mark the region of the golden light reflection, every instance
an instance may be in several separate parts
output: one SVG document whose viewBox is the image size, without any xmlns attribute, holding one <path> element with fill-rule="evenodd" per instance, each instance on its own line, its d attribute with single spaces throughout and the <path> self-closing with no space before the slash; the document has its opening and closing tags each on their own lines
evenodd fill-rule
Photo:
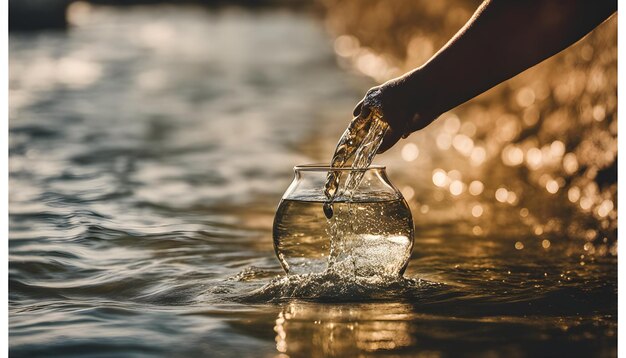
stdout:
<svg viewBox="0 0 626 358">
<path fill-rule="evenodd" d="M 504 203 L 507 201 L 508 195 L 508 190 L 505 188 L 501 187 L 496 190 L 495 195 L 496 200 L 502 203 Z"/>
<path fill-rule="evenodd" d="M 496 123 L 495 134 L 495 138 L 501 142 L 509 142 L 515 139 L 521 130 L 520 121 L 518 117 L 512 114 L 504 114 L 498 118 L 498 120 Z"/>
<path fill-rule="evenodd" d="M 372 353 L 382 351 L 389 353 L 415 344 L 415 340 L 412 334 L 412 327 L 415 323 L 410 305 L 398 303 L 377 303 L 358 305 L 340 305 L 291 302 L 287 305 L 275 320 L 274 331 L 276 335 L 276 351 L 291 356 L 308 356 L 313 352 L 320 356 L 336 356 L 340 357 L 355 356 L 365 353 Z"/>
<path fill-rule="evenodd" d="M 483 192 L 484 188 L 484 186 L 482 182 L 477 180 L 475 180 L 471 182 L 469 186 L 469 192 L 470 194 L 475 196 L 479 195 Z"/>
<path fill-rule="evenodd" d="M 590 198 L 586 196 L 580 199 L 580 203 L 579 204 L 582 210 L 588 211 L 591 207 L 593 204 L 593 200 Z"/>
<path fill-rule="evenodd" d="M 522 107 L 528 107 L 534 103 L 535 101 L 535 93 L 531 88 L 527 87 L 522 87 L 517 93 L 516 98 L 518 105 Z"/>
<path fill-rule="evenodd" d="M 445 132 L 446 132 L 451 135 L 455 134 L 460 130 L 461 126 L 461 122 L 459 118 L 455 115 L 451 113 L 450 112 L 445 120 L 443 128 Z"/>
<path fill-rule="evenodd" d="M 563 160 L 563 167 L 566 173 L 571 175 L 575 173 L 579 168 L 578 161 L 576 155 L 573 153 L 568 153 L 564 155 Z"/>
<path fill-rule="evenodd" d="M 580 199 L 580 190 L 578 187 L 574 186 L 568 190 L 568 198 L 570 202 L 574 203 Z"/>
<path fill-rule="evenodd" d="M 456 150 L 460 153 L 465 156 L 471 156 L 474 145 L 473 140 L 469 137 L 463 134 L 458 134 L 453 137 L 452 144 Z"/>
<path fill-rule="evenodd" d="M 419 156 L 419 150 L 418 146 L 414 143 L 406 143 L 402 148 L 401 155 L 404 160 L 408 162 L 410 162 L 416 160 Z"/>
<path fill-rule="evenodd" d="M 526 161 L 527 165 L 531 170 L 535 170 L 540 168 L 542 164 L 542 151 L 538 148 L 533 147 L 528 150 L 526 154 Z"/>
<path fill-rule="evenodd" d="M 597 214 L 602 217 L 606 217 L 613 210 L 614 206 L 613 202 L 611 201 L 612 200 L 606 199 L 598 206 L 597 210 Z"/>
<path fill-rule="evenodd" d="M 482 165 L 486 158 L 486 150 L 482 147 L 474 147 L 470 156 L 470 158 L 472 165 L 477 166 Z"/>
<path fill-rule="evenodd" d="M 452 136 L 448 133 L 442 132 L 437 136 L 436 143 L 438 148 L 442 150 L 447 150 L 451 148 L 452 144 Z"/>
<path fill-rule="evenodd" d="M 461 133 L 466 135 L 470 137 L 470 138 L 474 136 L 476 133 L 477 129 L 475 124 L 469 121 L 465 121 L 462 125 L 460 131 Z"/>
<path fill-rule="evenodd" d="M 462 174 L 459 170 L 453 169 L 449 171 L 448 170 L 447 176 L 452 180 L 461 180 L 462 178 Z"/>
<path fill-rule="evenodd" d="M 523 123 L 528 127 L 534 126 L 539 120 L 540 118 L 540 113 L 538 109 L 533 107 L 528 107 L 523 113 Z"/>
<path fill-rule="evenodd" d="M 439 187 L 444 187 L 449 184 L 450 180 L 447 175 L 447 173 L 443 170 L 438 168 L 433 171 L 432 180 L 435 185 Z"/>
<path fill-rule="evenodd" d="M 518 199 L 517 194 L 513 191 L 508 191 L 506 200 L 508 204 L 514 205 L 517 203 Z"/>
<path fill-rule="evenodd" d="M 503 149 L 501 157 L 504 164 L 510 166 L 516 166 L 522 164 L 524 160 L 524 154 L 521 148 L 514 145 L 510 144 Z"/>
<path fill-rule="evenodd" d="M 552 194 L 556 194 L 559 189 L 559 185 L 557 181 L 553 179 L 549 179 L 551 180 L 548 180 L 545 186 L 547 191 Z"/>
<path fill-rule="evenodd" d="M 597 121 L 600 122 L 604 120 L 606 115 L 605 107 L 601 105 L 597 105 L 593 107 L 592 117 Z"/>
<path fill-rule="evenodd" d="M 551 143 L 550 148 L 550 152 L 551 156 L 555 158 L 559 158 L 563 156 L 565 152 L 565 146 L 563 142 L 559 140 L 556 140 Z"/>
<path fill-rule="evenodd" d="M 464 183 L 459 180 L 455 180 L 451 182 L 449 188 L 450 192 L 452 195 L 457 196 L 461 194 L 464 190 Z"/>
<path fill-rule="evenodd" d="M 472 207 L 471 211 L 472 215 L 473 216 L 477 218 L 483 215 L 483 209 L 482 206 L 480 204 L 476 204 Z"/>
</svg>

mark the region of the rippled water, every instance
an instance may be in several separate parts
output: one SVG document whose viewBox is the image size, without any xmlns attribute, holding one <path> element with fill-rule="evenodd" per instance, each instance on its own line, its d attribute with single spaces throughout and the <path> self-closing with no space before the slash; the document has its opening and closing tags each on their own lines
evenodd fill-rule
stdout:
<svg viewBox="0 0 626 358">
<path fill-rule="evenodd" d="M 393 356 L 461 356 L 615 355 L 617 314 L 616 257 L 611 254 L 611 241 L 592 254 L 563 230 L 547 230 L 539 238 L 519 206 L 483 202 L 479 218 L 465 214 L 476 206 L 472 198 L 452 202 L 432 188 L 430 170 L 424 178 L 400 158 L 400 148 L 376 159 L 388 164 L 393 182 L 405 190 L 411 184 L 416 196 L 410 201 L 416 225 L 415 249 L 404 280 L 362 281 L 323 277 L 284 277 L 272 248 L 271 225 L 275 207 L 291 179 L 293 164 L 326 160 L 349 117 L 352 106 L 371 83 L 337 67 L 331 39 L 318 21 L 304 14 L 274 10 L 258 13 L 161 7 L 121 9 L 100 7 L 82 11 L 68 33 L 12 34 L 10 40 L 10 229 L 9 256 L 11 356 L 308 356 L 388 355 Z M 545 202 L 545 194 L 527 192 L 525 202 Z M 560 214 L 564 222 L 582 217 L 568 210 Z M 440 165 L 453 160 L 441 154 Z"/>
</svg>

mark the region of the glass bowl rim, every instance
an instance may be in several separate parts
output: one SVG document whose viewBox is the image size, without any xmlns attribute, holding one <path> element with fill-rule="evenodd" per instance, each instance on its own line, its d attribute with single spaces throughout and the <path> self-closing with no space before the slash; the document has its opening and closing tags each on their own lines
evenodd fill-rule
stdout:
<svg viewBox="0 0 626 358">
<path fill-rule="evenodd" d="M 321 163 L 314 163 L 312 164 L 303 164 L 294 166 L 294 171 L 317 171 L 321 172 L 338 171 L 356 171 L 379 170 L 384 170 L 387 168 L 384 166 L 375 164 L 371 165 L 366 168 L 339 167 L 332 167 L 329 165 Z"/>
</svg>

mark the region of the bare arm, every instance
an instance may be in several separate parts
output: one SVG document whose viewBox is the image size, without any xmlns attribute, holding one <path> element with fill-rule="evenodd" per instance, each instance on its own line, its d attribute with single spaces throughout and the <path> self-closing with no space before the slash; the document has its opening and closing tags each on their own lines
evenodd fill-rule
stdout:
<svg viewBox="0 0 626 358">
<path fill-rule="evenodd" d="M 368 113 L 368 103 L 382 102 L 383 114 L 391 126 L 380 151 L 386 150 L 398 141 L 401 137 L 426 126 L 443 113 L 455 107 L 561 51 L 577 41 L 605 20 L 617 10 L 616 0 L 530 0 L 522 1 L 500 0 L 486 0 L 461 30 L 423 66 L 371 90 L 355 109 L 355 115 Z"/>
</svg>

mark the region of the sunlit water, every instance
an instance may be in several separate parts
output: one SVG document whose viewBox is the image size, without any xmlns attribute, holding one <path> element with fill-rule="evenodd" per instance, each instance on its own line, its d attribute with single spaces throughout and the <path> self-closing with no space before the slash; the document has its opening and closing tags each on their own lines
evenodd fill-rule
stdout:
<svg viewBox="0 0 626 358">
<path fill-rule="evenodd" d="M 401 187 L 411 206 L 416 227 L 413 255 L 403 280 L 340 279 L 331 275 L 285 277 L 273 251 L 271 229 L 274 210 L 291 177 L 293 164 L 326 161 L 353 105 L 371 83 L 337 67 L 332 42 L 320 23 L 304 14 L 270 11 L 255 14 L 243 11 L 216 12 L 181 8 L 96 9 L 76 15 L 77 26 L 66 32 L 10 36 L 10 264 L 10 348 L 12 356 L 281 356 L 352 356 L 356 355 L 431 356 L 613 355 L 617 346 L 616 262 L 611 241 L 590 246 L 566 229 L 586 217 L 569 209 L 558 212 L 559 225 L 547 226 L 533 218 L 533 207 L 559 203 L 543 192 L 525 191 L 523 205 L 507 203 L 511 191 L 495 193 L 496 201 L 478 200 L 468 191 L 482 189 L 465 182 L 462 195 L 453 195 L 457 173 L 421 169 L 409 160 L 416 152 L 400 147 L 377 160 L 387 163 L 394 183 Z M 456 158 L 424 145 L 418 155 L 437 157 L 437 168 L 455 165 Z M 512 174 L 499 169 L 478 176 L 492 199 L 491 182 L 510 179 Z M 441 131 L 449 119 L 427 132 Z"/>
</svg>

